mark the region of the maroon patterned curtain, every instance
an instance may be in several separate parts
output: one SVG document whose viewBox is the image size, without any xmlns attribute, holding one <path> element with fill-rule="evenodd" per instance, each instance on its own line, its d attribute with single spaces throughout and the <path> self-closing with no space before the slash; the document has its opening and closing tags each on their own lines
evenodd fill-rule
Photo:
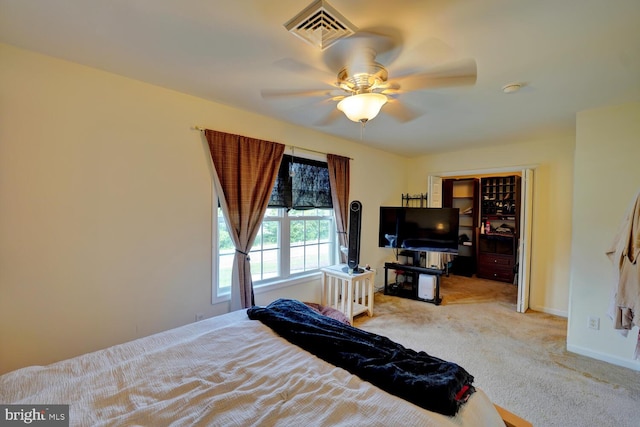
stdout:
<svg viewBox="0 0 640 427">
<path fill-rule="evenodd" d="M 348 239 L 347 232 L 348 209 L 350 178 L 350 167 L 349 158 L 327 153 L 327 161 L 329 173 L 329 177 L 333 207 L 336 220 L 336 224 L 340 246 L 347 246 Z M 346 255 L 340 250 L 340 257 L 341 263 L 347 263 Z"/>
<path fill-rule="evenodd" d="M 207 129 L 205 135 L 208 142 L 214 169 L 214 179 L 222 210 L 225 216 L 230 235 L 236 249 L 232 273 L 231 294 L 231 311 L 255 305 L 249 258 L 248 254 L 258 232 L 272 192 L 285 147 L 281 144 Z"/>
</svg>

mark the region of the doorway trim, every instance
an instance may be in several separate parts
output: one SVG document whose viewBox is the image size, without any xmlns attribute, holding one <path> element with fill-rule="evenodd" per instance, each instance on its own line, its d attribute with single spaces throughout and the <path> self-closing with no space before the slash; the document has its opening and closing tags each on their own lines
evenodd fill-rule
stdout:
<svg viewBox="0 0 640 427">
<path fill-rule="evenodd" d="M 431 174 L 427 178 L 428 193 L 432 192 L 432 185 L 438 182 L 442 182 L 441 178 L 462 177 L 472 177 L 475 175 L 489 176 L 493 174 L 516 173 L 521 173 L 521 228 L 518 259 L 519 263 L 518 278 L 518 298 L 516 308 L 517 312 L 524 313 L 529 309 L 530 280 L 531 256 L 531 236 L 533 204 L 533 182 L 534 172 L 538 165 L 525 165 L 520 166 L 443 172 Z M 432 197 L 428 196 L 428 200 Z"/>
</svg>

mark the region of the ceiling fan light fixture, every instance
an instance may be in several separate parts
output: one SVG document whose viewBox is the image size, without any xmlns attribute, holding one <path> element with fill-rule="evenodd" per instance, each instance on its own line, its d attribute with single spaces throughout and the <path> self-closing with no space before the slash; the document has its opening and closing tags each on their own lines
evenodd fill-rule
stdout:
<svg viewBox="0 0 640 427">
<path fill-rule="evenodd" d="M 337 104 L 337 108 L 345 114 L 350 121 L 364 123 L 376 117 L 383 105 L 387 102 L 387 98 L 385 95 L 378 93 L 361 93 L 346 97 Z"/>
</svg>

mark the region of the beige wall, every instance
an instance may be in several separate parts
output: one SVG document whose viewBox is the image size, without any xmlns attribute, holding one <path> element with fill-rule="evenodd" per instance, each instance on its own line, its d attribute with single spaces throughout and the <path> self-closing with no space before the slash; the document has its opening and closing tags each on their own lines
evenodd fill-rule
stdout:
<svg viewBox="0 0 640 427">
<path fill-rule="evenodd" d="M 635 103 L 582 112 L 577 115 L 577 137 L 575 159 L 573 228 L 570 311 L 568 335 L 568 348 L 572 351 L 640 370 L 640 361 L 632 360 L 637 334 L 637 327 L 626 339 L 613 329 L 612 322 L 606 314 L 612 286 L 613 266 L 605 254 L 613 239 L 628 207 L 640 189 L 640 103 Z M 588 320 L 590 316 L 600 317 L 600 330 L 588 329 Z"/>
<path fill-rule="evenodd" d="M 362 262 L 380 266 L 388 254 L 377 247 L 377 206 L 404 192 L 406 180 L 402 173 L 405 159 L 367 147 L 126 78 L 0 44 L 0 246 L 0 372 L 32 364 L 44 364 L 194 321 L 197 312 L 209 316 L 227 312 L 227 304 L 211 305 L 211 180 L 208 154 L 200 133 L 191 129 L 193 124 L 353 157 L 351 198 L 363 202 Z M 306 284 L 258 295 L 259 304 L 280 296 L 311 298 L 318 295 L 319 279 Z"/>
<path fill-rule="evenodd" d="M 408 186 L 411 193 L 427 192 L 427 176 L 432 175 L 452 175 L 483 174 L 508 170 L 520 170 L 525 167 L 534 168 L 530 304 L 531 309 L 559 315 L 567 316 L 569 285 L 573 170 L 573 157 L 575 138 L 573 134 L 556 137 L 479 149 L 437 154 L 413 159 L 409 164 Z"/>
<path fill-rule="evenodd" d="M 200 133 L 190 129 L 193 124 L 353 157 L 351 198 L 363 202 L 362 262 L 379 269 L 393 255 L 377 246 L 378 206 L 399 204 L 401 193 L 426 192 L 426 176 L 535 166 L 531 307 L 557 314 L 567 314 L 570 276 L 569 349 L 636 368 L 638 363 L 629 361 L 633 342 L 610 330 L 605 315 L 611 266 L 603 254 L 639 182 L 637 164 L 640 107 L 636 104 L 578 114 L 577 143 L 574 135 L 454 153 L 445 153 L 409 160 L 346 141 L 147 84 L 0 44 L 0 343 L 0 373 L 26 365 L 47 363 L 194 321 L 196 312 L 209 316 L 227 312 L 227 304 L 211 305 L 211 181 L 208 155 Z M 296 286 L 256 294 L 259 305 L 280 297 L 314 300 L 319 296 L 319 279 Z M 601 316 L 601 329 L 595 332 L 586 328 L 588 315 Z"/>
</svg>

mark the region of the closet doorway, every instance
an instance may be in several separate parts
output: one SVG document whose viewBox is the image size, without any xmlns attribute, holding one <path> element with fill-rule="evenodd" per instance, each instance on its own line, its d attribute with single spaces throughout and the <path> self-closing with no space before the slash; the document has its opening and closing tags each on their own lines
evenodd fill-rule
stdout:
<svg viewBox="0 0 640 427">
<path fill-rule="evenodd" d="M 442 179 L 481 179 L 485 177 L 516 175 L 520 177 L 520 206 L 518 214 L 519 228 L 517 247 L 517 258 L 518 270 L 517 279 L 518 295 L 516 308 L 518 312 L 525 313 L 529 307 L 529 299 L 531 244 L 531 234 L 533 197 L 533 179 L 534 167 L 526 167 L 522 168 L 511 168 L 445 172 L 428 177 L 429 206 L 442 206 Z"/>
</svg>

